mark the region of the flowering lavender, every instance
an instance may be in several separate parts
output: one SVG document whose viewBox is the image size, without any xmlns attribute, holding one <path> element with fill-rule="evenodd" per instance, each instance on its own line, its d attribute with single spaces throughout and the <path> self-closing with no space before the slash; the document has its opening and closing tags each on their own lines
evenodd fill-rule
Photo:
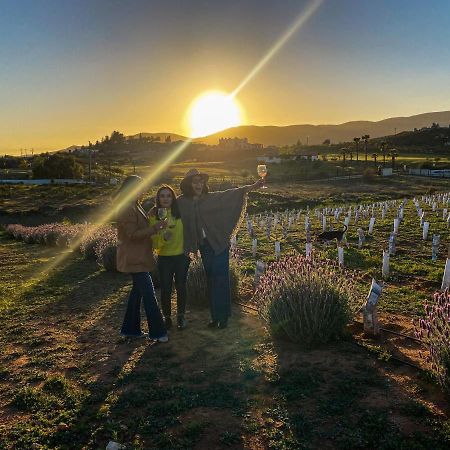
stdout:
<svg viewBox="0 0 450 450">
<path fill-rule="evenodd" d="M 355 277 L 352 273 L 340 269 L 329 260 L 309 259 L 300 255 L 293 255 L 282 258 L 270 264 L 266 272 L 262 277 L 254 296 L 261 317 L 268 324 L 273 335 L 278 337 L 285 338 L 306 346 L 324 343 L 335 337 L 341 335 L 356 309 L 357 300 L 359 293 L 356 286 Z"/>
<path fill-rule="evenodd" d="M 444 292 L 438 292 L 434 294 L 434 301 L 432 305 L 428 304 L 425 305 L 425 317 L 414 322 L 415 332 L 416 337 L 422 340 L 428 348 L 428 355 L 422 355 L 425 360 L 431 367 L 431 371 L 438 381 L 445 389 L 450 390 L 450 292 L 447 288 Z"/>
<path fill-rule="evenodd" d="M 109 271 L 117 271 L 116 262 L 117 240 L 117 230 L 110 226 L 106 226 L 102 228 L 102 233 L 100 238 L 96 242 L 94 248 L 98 264 L 106 270 Z"/>
<path fill-rule="evenodd" d="M 189 267 L 187 279 L 187 289 L 188 301 L 191 306 L 204 307 L 209 307 L 209 301 L 206 275 L 204 269 L 201 259 L 197 257 L 192 260 Z M 238 260 L 232 253 L 230 260 L 230 280 L 231 298 L 235 301 L 238 297 L 242 277 L 242 273 L 239 264 Z"/>
<path fill-rule="evenodd" d="M 37 243 L 47 245 L 57 245 L 61 247 L 73 247 L 75 243 L 79 243 L 79 249 L 86 259 L 90 259 L 97 260 L 98 264 L 111 272 L 116 270 L 116 260 L 117 232 L 113 227 L 106 225 L 98 228 L 88 224 L 69 224 L 53 223 L 32 227 L 28 227 L 18 224 L 11 224 L 6 226 L 6 232 L 16 239 L 22 240 L 27 243 Z"/>
</svg>

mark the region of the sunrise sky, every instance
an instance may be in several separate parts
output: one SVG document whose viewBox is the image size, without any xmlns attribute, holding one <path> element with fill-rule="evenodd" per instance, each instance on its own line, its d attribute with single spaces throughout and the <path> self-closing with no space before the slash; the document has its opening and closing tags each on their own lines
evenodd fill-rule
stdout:
<svg viewBox="0 0 450 450">
<path fill-rule="evenodd" d="M 0 153 L 20 153 L 20 149 L 51 150 L 98 139 L 116 129 L 130 135 L 143 131 L 191 134 L 185 115 L 194 98 L 209 90 L 233 91 L 311 2 L 301 0 L 181 1 L 163 0 L 0 0 Z M 450 109 L 450 29 L 448 25 L 450 2 L 446 0 L 427 2 L 419 0 L 324 0 L 308 20 L 236 96 L 245 113 L 245 124 L 271 125 L 338 123 L 358 119 L 377 120 L 389 117 Z"/>
</svg>

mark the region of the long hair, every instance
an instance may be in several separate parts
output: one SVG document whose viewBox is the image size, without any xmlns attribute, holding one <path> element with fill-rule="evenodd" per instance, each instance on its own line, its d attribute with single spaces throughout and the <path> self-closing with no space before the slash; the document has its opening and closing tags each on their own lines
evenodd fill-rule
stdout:
<svg viewBox="0 0 450 450">
<path fill-rule="evenodd" d="M 143 179 L 136 175 L 131 175 L 126 177 L 119 188 L 112 196 L 113 203 L 117 214 L 121 211 L 131 203 L 135 201 L 136 196 L 130 194 L 137 189 L 138 185 L 143 184 Z"/>
<path fill-rule="evenodd" d="M 177 200 L 177 197 L 175 191 L 170 185 L 162 184 L 157 191 L 155 198 L 155 205 L 152 209 L 150 213 L 156 215 L 157 215 L 157 210 L 163 206 L 161 206 L 160 197 L 159 199 L 160 193 L 164 190 L 168 190 L 171 192 L 172 198 L 171 213 L 173 218 L 179 218 L 181 217 Z"/>
<path fill-rule="evenodd" d="M 194 197 L 195 194 L 191 182 L 187 183 L 185 183 L 180 185 L 180 189 L 183 195 L 190 198 Z M 209 188 L 206 181 L 204 179 L 204 186 L 203 184 L 202 194 L 206 194 L 209 192 Z"/>
</svg>

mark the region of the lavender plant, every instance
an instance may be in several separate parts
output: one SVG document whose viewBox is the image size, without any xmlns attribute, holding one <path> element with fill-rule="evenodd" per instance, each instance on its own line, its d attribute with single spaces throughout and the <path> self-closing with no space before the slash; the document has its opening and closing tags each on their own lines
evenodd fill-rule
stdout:
<svg viewBox="0 0 450 450">
<path fill-rule="evenodd" d="M 420 339 L 424 342 L 428 349 L 427 354 L 421 354 L 425 361 L 430 365 L 432 373 L 443 388 L 450 392 L 450 292 L 447 288 L 444 292 L 438 292 L 434 294 L 434 301 L 432 305 L 428 304 L 425 305 L 425 317 L 414 322 L 415 332 L 416 337 Z"/>
<path fill-rule="evenodd" d="M 355 274 L 340 269 L 331 261 L 315 259 L 308 259 L 300 255 L 293 255 L 284 257 L 270 264 L 266 272 L 262 277 L 254 295 L 254 299 L 258 307 L 260 316 L 267 324 L 273 336 L 292 341 L 307 347 L 325 343 L 343 334 L 344 330 L 356 311 L 360 293 L 355 282 Z"/>
<path fill-rule="evenodd" d="M 209 307 L 208 289 L 206 276 L 202 262 L 200 258 L 194 258 L 191 262 L 189 268 L 187 280 L 187 285 L 188 305 L 196 307 L 205 308 Z M 237 300 L 239 296 L 239 292 L 242 276 L 242 275 L 238 260 L 233 253 L 230 262 L 230 287 L 232 300 Z"/>
<path fill-rule="evenodd" d="M 96 242 L 94 249 L 99 266 L 103 268 L 108 271 L 117 271 L 116 262 L 117 240 L 117 233 L 115 229 L 110 226 L 104 227 L 101 236 Z"/>
</svg>

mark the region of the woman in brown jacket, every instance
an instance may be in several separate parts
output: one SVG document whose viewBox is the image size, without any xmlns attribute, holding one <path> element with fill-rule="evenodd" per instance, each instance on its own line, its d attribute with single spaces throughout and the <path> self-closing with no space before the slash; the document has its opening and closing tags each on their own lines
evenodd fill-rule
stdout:
<svg viewBox="0 0 450 450">
<path fill-rule="evenodd" d="M 142 179 L 135 175 L 126 178 L 120 188 L 115 198 L 116 207 L 118 211 L 117 220 L 118 239 L 117 252 L 117 267 L 118 271 L 132 274 L 133 286 L 128 300 L 128 304 L 120 334 L 127 337 L 139 337 L 143 336 L 140 325 L 140 304 L 143 299 L 149 330 L 149 338 L 161 342 L 167 342 L 168 338 L 162 315 L 157 303 L 150 273 L 155 267 L 155 261 L 153 256 L 151 236 L 155 234 L 166 226 L 166 222 L 162 221 L 150 227 L 147 217 L 138 200 L 142 193 Z"/>
</svg>

